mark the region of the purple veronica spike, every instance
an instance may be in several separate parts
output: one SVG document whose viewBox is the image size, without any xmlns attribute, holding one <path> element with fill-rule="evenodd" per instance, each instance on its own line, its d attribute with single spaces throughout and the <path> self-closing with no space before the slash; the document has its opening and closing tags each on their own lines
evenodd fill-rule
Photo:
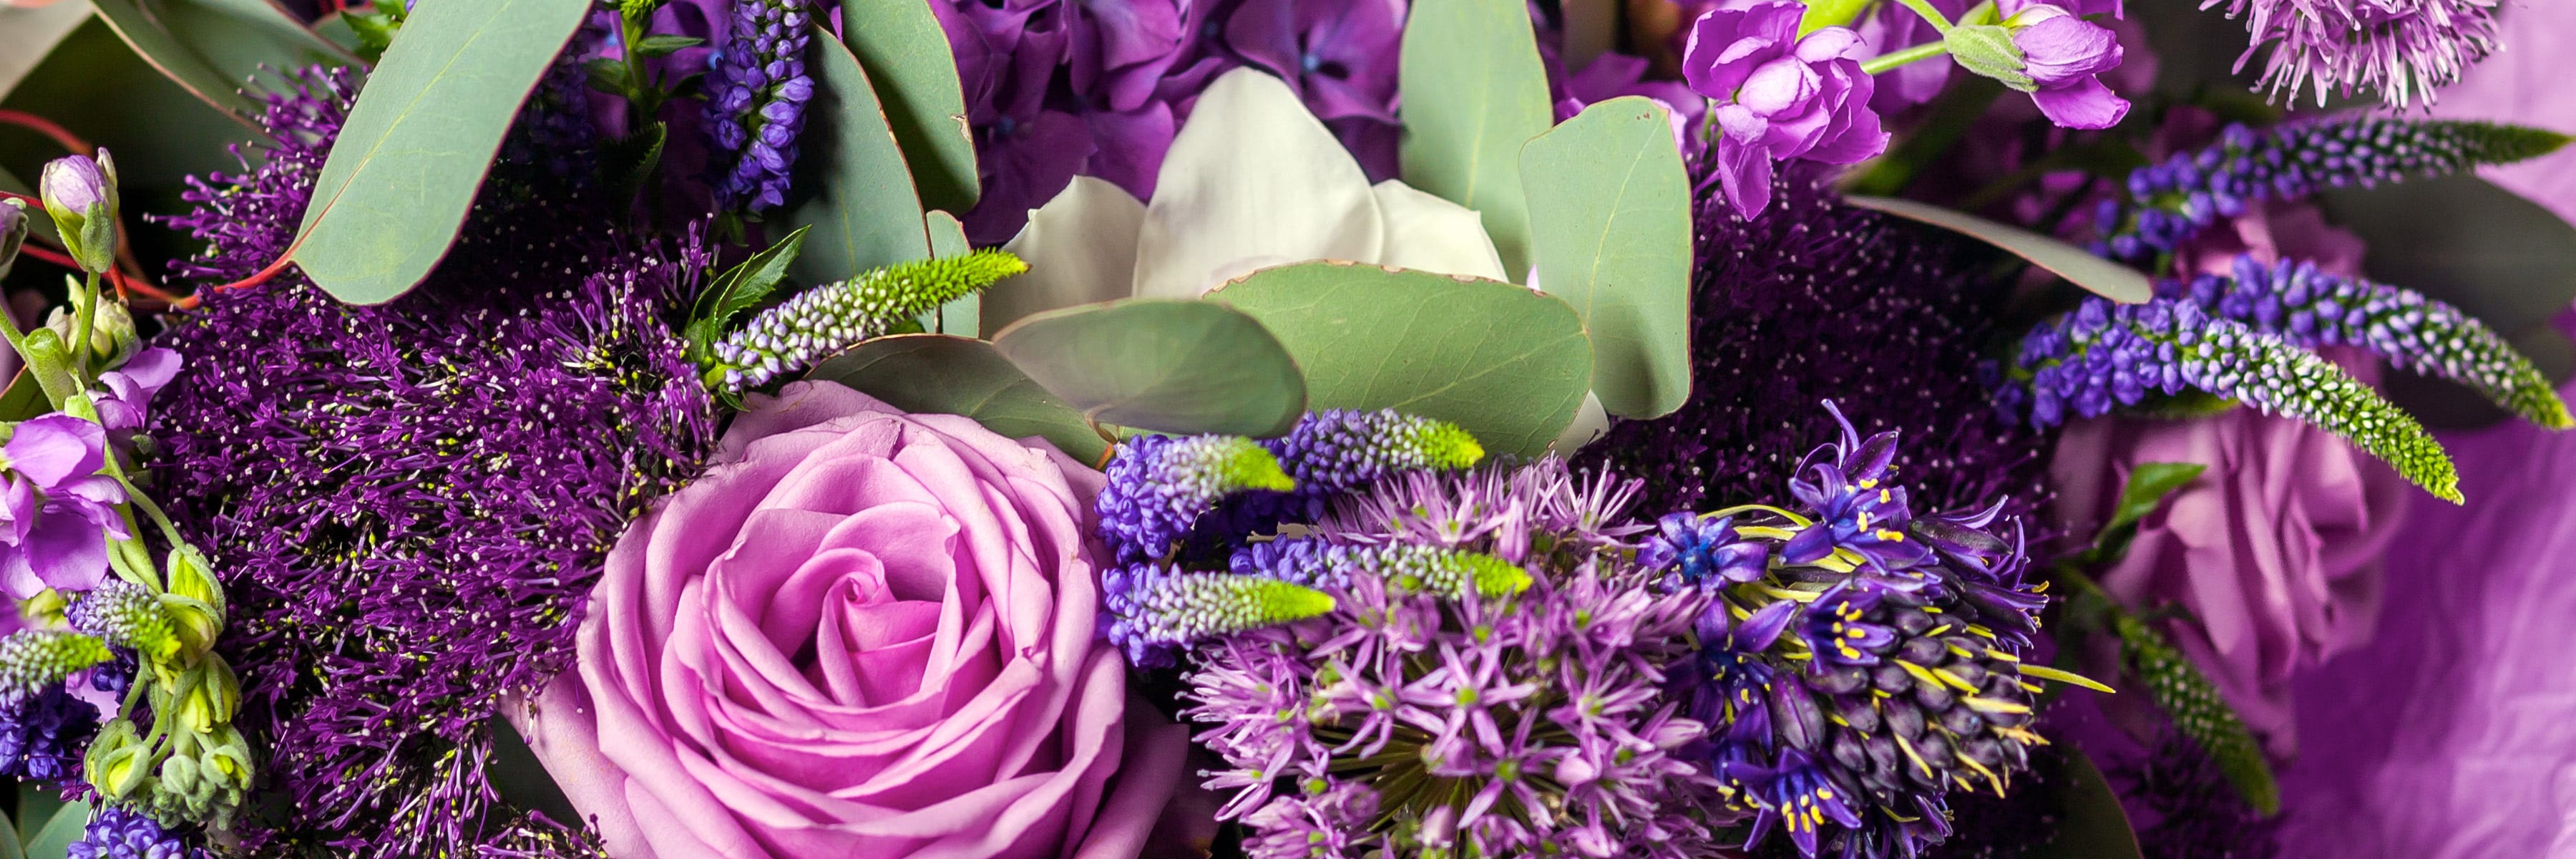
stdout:
<svg viewBox="0 0 2576 859">
<path fill-rule="evenodd" d="M 2563 430 L 2576 423 L 2546 377 L 2490 327 L 2452 306 L 2399 287 L 2319 272 L 2312 262 L 2287 260 L 2266 266 L 2249 254 L 2234 259 L 2231 279 L 2203 275 L 2188 282 L 2166 281 L 2158 286 L 2159 298 L 2188 301 L 2216 317 L 2233 320 L 2301 346 L 2358 345 L 2402 368 L 2458 381 L 2538 425 Z"/>
<path fill-rule="evenodd" d="M 2073 312 L 2034 328 L 2023 340 L 2008 383 L 1997 393 L 1998 408 L 2026 416 L 2034 426 L 2050 426 L 2075 416 L 2097 417 L 2120 405 L 2138 404 L 2152 391 L 2170 395 L 2193 389 L 2317 426 L 2339 436 L 2396 467 L 2400 474 L 2440 497 L 2458 502 L 2457 473 L 2439 444 L 2415 420 L 2325 360 L 2280 337 L 2204 311 L 2198 303 L 2163 298 L 2138 305 L 2115 305 L 2100 297 L 2090 297 Z"/>
<path fill-rule="evenodd" d="M 1229 436 L 1201 436 L 1187 437 L 1141 436 L 1123 443 L 1107 470 L 1107 485 L 1098 499 L 1099 531 L 1125 564 L 1164 558 L 1200 518 L 1228 496 L 1255 489 L 1286 491 L 1295 486 L 1269 451 L 1248 439 Z"/>
<path fill-rule="evenodd" d="M 138 352 L 120 368 L 101 374 L 99 381 L 102 389 L 92 395 L 101 423 L 109 431 L 138 429 L 147 423 L 147 410 L 150 400 L 176 376 L 183 362 L 179 354 L 171 349 L 155 347 Z"/>
<path fill-rule="evenodd" d="M 1310 618 L 1331 610 L 1334 598 L 1319 591 L 1277 578 L 1221 572 L 1187 572 L 1156 564 L 1145 564 L 1112 571 L 1104 576 L 1103 609 L 1107 638 L 1127 651 L 1131 666 L 1162 667 L 1174 664 L 1175 650 L 1207 639 Z"/>
<path fill-rule="evenodd" d="M 65 787 L 81 782 L 84 754 L 99 725 L 97 707 L 73 696 L 58 683 L 35 693 L 0 703 L 0 775 L 49 782 Z"/>
<path fill-rule="evenodd" d="M 2240 125 L 2227 126 L 2219 142 L 2203 149 L 2175 153 L 2162 163 L 2136 169 L 2127 178 L 2128 201 L 2105 200 L 2096 211 L 2096 254 L 2138 263 L 2171 253 L 2214 223 L 2243 214 L 2252 203 L 2266 199 L 2295 200 L 2328 189 L 2447 175 L 2484 165 L 2511 163 L 2554 152 L 2570 141 L 2567 135 L 2535 128 L 2471 121 L 2406 119 L 2359 115 L 2292 123 L 2260 131 Z"/>
<path fill-rule="evenodd" d="M 712 179 L 718 208 L 730 212 L 759 212 L 784 205 L 805 111 L 815 88 L 802 59 L 813 27 L 803 0 L 745 0 L 736 4 L 727 43 L 713 56 L 704 85 L 707 94 L 707 129 L 718 174 Z"/>
</svg>

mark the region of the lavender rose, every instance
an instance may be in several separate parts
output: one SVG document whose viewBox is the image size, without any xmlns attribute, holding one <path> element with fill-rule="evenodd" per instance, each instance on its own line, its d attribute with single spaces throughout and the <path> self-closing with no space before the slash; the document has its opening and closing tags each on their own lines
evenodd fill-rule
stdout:
<svg viewBox="0 0 2576 859">
<path fill-rule="evenodd" d="M 1119 857 L 1135 855 L 1178 780 L 1186 735 L 1128 694 L 1121 657 L 1095 636 L 1097 550 L 1087 521 L 1103 477 L 1042 445 L 1007 440 L 960 416 L 907 415 L 839 385 L 796 384 L 738 417 L 708 472 L 632 525 L 610 554 L 579 634 L 579 665 L 513 714 L 576 808 L 595 819 L 611 853 L 623 859 L 798 857 Z"/>
</svg>

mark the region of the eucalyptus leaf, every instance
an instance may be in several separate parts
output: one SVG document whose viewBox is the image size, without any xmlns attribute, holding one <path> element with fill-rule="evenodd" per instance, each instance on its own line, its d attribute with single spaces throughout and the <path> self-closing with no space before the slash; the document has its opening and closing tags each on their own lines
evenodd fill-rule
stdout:
<svg viewBox="0 0 2576 859">
<path fill-rule="evenodd" d="M 2087 290 L 2120 303 L 2140 304 L 2153 297 L 2152 284 L 2144 274 L 2096 256 L 2061 240 L 1953 210 L 1897 198 L 1849 196 L 1844 199 L 1852 205 L 1948 229 L 1981 240 L 2055 274 Z"/>
<path fill-rule="evenodd" d="M 1546 76 L 1538 54 L 1529 12 L 1522 0 L 1415 0 L 1402 37 L 1399 77 L 1403 132 L 1400 154 L 1402 177 L 1409 185 L 1478 211 L 1508 273 L 1521 277 L 1531 260 L 1529 206 L 1523 195 L 1518 155 L 1525 144 L 1554 124 Z"/>
<path fill-rule="evenodd" d="M 955 414 L 969 417 L 998 434 L 1012 438 L 1041 437 L 1068 456 L 1085 463 L 1100 463 L 1107 452 L 1107 443 L 1085 420 L 1082 413 L 1047 391 L 986 342 L 968 337 L 922 334 L 876 338 L 817 366 L 806 378 L 838 382 L 908 412 Z"/>
<path fill-rule="evenodd" d="M 815 82 L 815 94 L 808 106 L 803 151 L 794 168 L 794 189 L 784 223 L 813 229 L 806 246 L 789 273 L 806 284 L 844 280 L 868 269 L 929 258 L 924 217 L 909 171 L 865 70 L 847 48 L 819 26 L 812 41 L 808 69 Z"/>
<path fill-rule="evenodd" d="M 491 161 L 524 100 L 590 8 L 586 0 L 439 0 L 414 10 L 357 99 L 317 181 L 292 257 L 315 283 L 342 301 L 364 304 L 385 302 L 414 287 L 436 264 L 454 240 Z"/>
<path fill-rule="evenodd" d="M 5 390 L 0 390 L 0 422 L 16 422 L 40 416 L 51 410 L 51 404 L 31 373 L 22 366 L 14 375 Z M 0 349 L 9 348 L 0 344 Z"/>
<path fill-rule="evenodd" d="M 314 64 L 360 66 L 357 56 L 308 29 L 297 15 L 272 0 L 134 0 L 156 15 L 165 28 L 238 87 L 265 68 L 273 72 L 303 68 Z"/>
<path fill-rule="evenodd" d="M 2048 842 L 2024 854 L 2027 859 L 2139 859 L 2142 854 L 2133 829 L 2118 796 L 2098 768 L 2082 751 L 2069 747 L 2063 750 L 2062 778 L 2051 786 L 2061 801 L 2057 834 Z"/>
<path fill-rule="evenodd" d="M 24 845 L 13 825 L 0 834 L 0 847 L 0 859 L 25 859 Z M 22 784 L 19 789 L 23 792 L 45 792 L 45 789 L 29 784 Z"/>
<path fill-rule="evenodd" d="M 960 221 L 945 211 L 930 211 L 925 218 L 933 258 L 953 257 L 969 253 L 972 249 Z M 936 330 L 941 333 L 975 338 L 979 334 L 981 291 L 959 297 L 944 305 L 937 311 Z"/>
<path fill-rule="evenodd" d="M 31 7 L 0 5 L 0 97 L 5 97 L 61 43 L 88 18 L 91 12 L 84 4 L 76 2 L 58 2 L 51 5 Z"/>
<path fill-rule="evenodd" d="M 1306 371 L 1310 409 L 1390 409 L 1455 422 L 1469 431 L 1491 451 L 1537 457 L 1571 424 L 1592 380 L 1592 350 L 1576 312 L 1561 299 L 1491 280 L 1332 262 L 1314 262 L 1264 269 L 1209 293 L 1208 300 L 1233 305 L 1261 321 Z"/>
<path fill-rule="evenodd" d="M 17 847 L 22 853 L 26 844 L 32 842 L 41 829 L 66 803 L 56 791 L 22 783 L 19 787 L 16 807 L 13 817 Z"/>
<path fill-rule="evenodd" d="M 1689 280 L 1692 260 L 1691 187 L 1672 135 L 1669 110 L 1653 100 L 1630 96 L 1600 102 L 1529 142 L 1519 158 L 1528 201 L 1539 287 L 1566 300 L 1582 319 L 1593 349 L 1593 390 L 1608 413 L 1631 418 L 1656 418 L 1680 408 L 1691 391 Z"/>
<path fill-rule="evenodd" d="M 251 118 L 259 109 L 256 101 L 240 91 L 240 83 L 192 49 L 137 0 L 91 0 L 98 14 L 139 56 L 168 79 L 247 128 L 258 129 Z"/>
<path fill-rule="evenodd" d="M 886 118 L 909 164 L 924 207 L 964 213 L 973 207 L 980 193 L 977 164 L 960 78 L 947 37 L 927 2 L 870 2 L 842 6 L 847 45 L 875 85 L 875 93 L 884 106 Z"/>
<path fill-rule="evenodd" d="M 995 349 L 1041 386 L 1092 420 L 1175 434 L 1208 433 L 1269 437 L 1287 433 L 1307 409 L 1308 391 L 1298 365 L 1281 341 L 1252 316 L 1220 303 L 1187 300 L 1129 299 L 1034 314 L 1005 328 L 992 340 Z"/>
<path fill-rule="evenodd" d="M 67 859 L 70 845 L 83 835 L 91 812 L 91 806 L 86 802 L 69 802 L 55 811 L 27 844 L 25 854 L 28 859 Z"/>
<path fill-rule="evenodd" d="M 2576 300 L 2576 227 L 2541 205 L 2470 174 L 2373 187 L 2329 190 L 2318 197 L 2330 220 L 2360 236 L 2366 249 L 2362 268 L 2372 279 L 2410 289 L 2454 305 L 2501 333 L 2521 333 L 2541 325 Z"/>
</svg>

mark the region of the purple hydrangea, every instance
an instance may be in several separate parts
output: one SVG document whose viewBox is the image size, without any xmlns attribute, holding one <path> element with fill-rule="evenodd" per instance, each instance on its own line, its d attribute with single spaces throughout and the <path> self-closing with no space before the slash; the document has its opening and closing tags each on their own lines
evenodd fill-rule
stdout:
<svg viewBox="0 0 2576 859">
<path fill-rule="evenodd" d="M 491 722 L 501 695 L 530 692 L 571 663 L 571 639 L 605 550 L 640 506 L 691 474 L 713 442 L 713 405 L 672 326 L 710 260 L 695 239 L 673 246 L 584 225 L 614 220 L 579 190 L 553 185 L 542 167 L 504 167 L 470 214 L 453 253 L 413 292 L 382 306 L 341 305 L 291 269 L 260 286 L 207 293 L 196 310 L 173 317 L 159 341 L 187 360 L 150 415 L 161 450 L 152 467 L 183 536 L 216 560 L 229 596 L 232 631 L 218 647 L 241 675 L 245 698 L 238 723 L 272 755 L 263 771 L 285 798 L 273 829 L 250 832 L 254 845 L 386 858 L 467 851 L 499 816 L 483 771 L 492 751 Z M 301 90 L 269 98 L 272 157 L 248 174 L 197 185 L 198 212 L 172 220 L 212 244 L 181 272 L 201 281 L 233 281 L 266 264 L 292 237 L 325 152 L 305 143 L 330 140 L 353 92 L 336 72 L 309 72 Z"/>
<path fill-rule="evenodd" d="M 716 203 L 720 211 L 748 214 L 784 206 L 807 105 L 814 95 L 814 83 L 805 70 L 804 55 L 813 27 L 803 0 L 743 0 L 734 4 L 727 42 L 711 58 L 703 88 L 708 93 L 706 127 L 716 174 L 712 180 Z"/>
</svg>

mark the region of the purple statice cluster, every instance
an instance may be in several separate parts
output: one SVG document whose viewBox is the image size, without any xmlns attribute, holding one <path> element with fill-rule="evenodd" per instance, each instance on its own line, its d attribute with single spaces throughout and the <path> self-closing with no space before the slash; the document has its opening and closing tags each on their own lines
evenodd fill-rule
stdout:
<svg viewBox="0 0 2576 859">
<path fill-rule="evenodd" d="M 2576 422 L 2548 379 L 2497 332 L 2453 306 L 2398 287 L 2320 272 L 2313 262 L 2285 260 L 2267 266 L 2249 253 L 2233 259 L 2230 278 L 2202 275 L 2188 281 L 2170 280 L 2158 284 L 2158 299 L 2193 303 L 2211 316 L 2236 321 L 2303 347 L 2342 345 L 2360 347 L 2402 368 L 2459 382 L 2534 423 L 2553 429 L 2567 429 Z"/>
<path fill-rule="evenodd" d="M 97 810 L 85 826 L 82 836 L 68 846 L 68 859 L 207 859 L 213 855 L 211 851 L 192 845 L 184 833 L 166 828 L 147 813 L 138 810 L 109 806 Z"/>
<path fill-rule="evenodd" d="M 1754 815 L 1745 847 L 1761 844 L 1776 827 L 1804 857 L 1823 850 L 1848 857 L 1913 856 L 1950 833 L 1946 793 L 2003 789 L 2043 740 L 2031 729 L 2036 687 L 2020 660 L 2036 634 L 2045 600 L 2024 577 L 2029 562 L 2019 532 L 2004 529 L 2000 502 L 1975 512 L 1917 516 L 1893 476 L 1898 434 L 1890 430 L 1862 439 L 1829 403 L 1827 410 L 1842 426 L 1841 440 L 1813 451 L 1789 485 L 1794 508 L 1751 505 L 1705 514 L 1671 513 L 1646 541 L 1639 560 L 1664 586 L 1709 599 L 1694 621 L 1697 650 L 1690 667 L 1672 670 L 1671 694 L 1688 702 L 1687 715 L 1709 728 L 1686 752 L 1719 782 L 1725 808 Z"/>
<path fill-rule="evenodd" d="M 1373 563 L 1339 563 L 1319 589 L 1333 600 L 1331 610 L 1308 620 L 1226 636 L 1201 648 L 1189 679 L 1187 718 L 1206 726 L 1198 738 L 1226 763 L 1205 785 L 1234 793 L 1219 814 L 1247 826 L 1246 851 L 1254 857 L 1358 857 L 1376 855 L 1547 855 L 1680 857 L 1708 854 L 1716 788 L 1682 752 L 1707 729 L 1663 694 L 1667 668 L 1688 660 L 1690 627 L 1705 598 L 1656 592 L 1633 560 L 1624 510 L 1634 488 L 1619 480 L 1578 478 L 1553 459 L 1525 466 L 1395 476 L 1344 500 L 1313 534 L 1336 545 L 1392 546 L 1480 556 L 1516 569 L 1520 587 L 1496 593 L 1419 588 Z"/>
<path fill-rule="evenodd" d="M 2201 149 L 2176 152 L 2163 162 L 2136 169 L 2128 175 L 2126 200 L 2104 200 L 2096 207 L 2094 252 L 2113 259 L 2140 263 L 2174 253 L 2212 224 L 2244 214 L 2248 207 L 2265 200 L 2295 200 L 2329 189 L 2400 181 L 2463 172 L 2480 165 L 2512 163 L 2556 151 L 2572 138 L 2546 130 L 2484 122 L 2350 115 L 2286 124 L 2261 131 L 2234 123 L 2223 129 L 2218 142 Z"/>
<path fill-rule="evenodd" d="M 171 317 L 159 342 L 183 355 L 187 367 L 162 394 L 149 430 L 158 443 L 151 467 L 184 537 L 214 559 L 228 594 L 231 630 L 218 649 L 243 678 L 241 725 L 269 752 L 262 771 L 284 799 L 252 822 L 249 845 L 265 855 L 421 856 L 469 852 L 491 822 L 506 818 L 484 776 L 499 699 L 533 690 L 571 663 L 573 634 L 604 552 L 640 507 L 692 474 L 713 442 L 713 404 L 674 327 L 710 260 L 694 236 L 676 246 L 565 225 L 608 223 L 600 207 L 535 166 L 501 166 L 518 173 L 488 185 L 447 259 L 415 290 L 384 306 L 342 305 L 291 269 L 260 285 L 206 292 L 197 308 Z M 263 266 L 290 241 L 351 92 L 336 72 L 312 72 L 299 89 L 269 98 L 270 157 L 245 174 L 197 184 L 187 197 L 198 210 L 171 220 L 211 245 L 180 272 L 199 283 L 236 281 Z"/>
<path fill-rule="evenodd" d="M 2261 84 L 2276 96 L 2286 94 L 2293 102 L 2311 85 L 2321 106 L 2330 93 L 2350 94 L 2357 90 L 2376 90 L 2388 107 L 2403 108 L 2419 95 L 2429 105 L 2440 87 L 2454 83 L 2465 70 L 2498 49 L 2497 0 L 2227 0 L 2229 17 L 2246 17 L 2252 43 L 2240 65 L 2265 43 L 2271 45 Z"/>
<path fill-rule="evenodd" d="M 981 201 L 963 220 L 976 244 L 1001 244 L 1024 225 L 1027 213 L 1053 197 L 1077 174 L 1101 177 L 1141 199 L 1151 196 L 1164 153 L 1204 87 L 1228 69 L 1249 65 L 1279 76 L 1353 152 L 1375 182 L 1395 172 L 1397 63 L 1406 5 L 1402 0 L 1134 0 L 1127 2 L 933 0 L 960 73 L 981 174 Z"/>
<path fill-rule="evenodd" d="M 1746 219 L 1713 193 L 1697 197 L 1692 303 L 1692 397 L 1680 410 L 1662 419 L 1620 422 L 1583 457 L 1645 480 L 1644 503 L 1653 510 L 1699 509 L 1704 500 L 1768 497 L 1818 439 L 1836 427 L 1822 411 L 1778 408 L 1780 403 L 1837 400 L 1861 423 L 1901 428 L 1917 442 L 1899 455 L 1922 501 L 1944 510 L 1995 497 L 2041 498 L 2044 438 L 1992 413 L 1976 371 L 1998 315 L 1987 305 L 2000 291 L 1983 274 L 1994 260 L 1989 249 L 1947 234 L 1842 204 L 1825 168 L 1784 166 L 1765 214 Z"/>
<path fill-rule="evenodd" d="M 2457 473 L 2442 447 L 2413 419 L 2332 363 L 2280 336 L 2215 313 L 2192 300 L 2160 299 L 2141 304 L 2115 304 L 2099 296 L 2086 298 L 2075 310 L 2034 327 L 2025 337 L 1994 398 L 1999 413 L 2026 418 L 2033 427 L 2049 427 L 2073 417 L 2099 417 L 2117 407 L 2141 405 L 2152 395 L 2171 397 L 2194 391 L 2314 425 L 2343 438 L 2395 467 L 2400 474 L 2438 496 L 2458 502 Z"/>
<path fill-rule="evenodd" d="M 727 42 L 712 56 L 703 86 L 706 93 L 706 126 L 714 172 L 711 182 L 719 212 L 752 213 L 784 206 L 806 108 L 814 94 L 813 80 L 806 72 L 804 56 L 813 28 L 808 6 L 801 0 L 743 0 L 734 4 Z"/>
</svg>

